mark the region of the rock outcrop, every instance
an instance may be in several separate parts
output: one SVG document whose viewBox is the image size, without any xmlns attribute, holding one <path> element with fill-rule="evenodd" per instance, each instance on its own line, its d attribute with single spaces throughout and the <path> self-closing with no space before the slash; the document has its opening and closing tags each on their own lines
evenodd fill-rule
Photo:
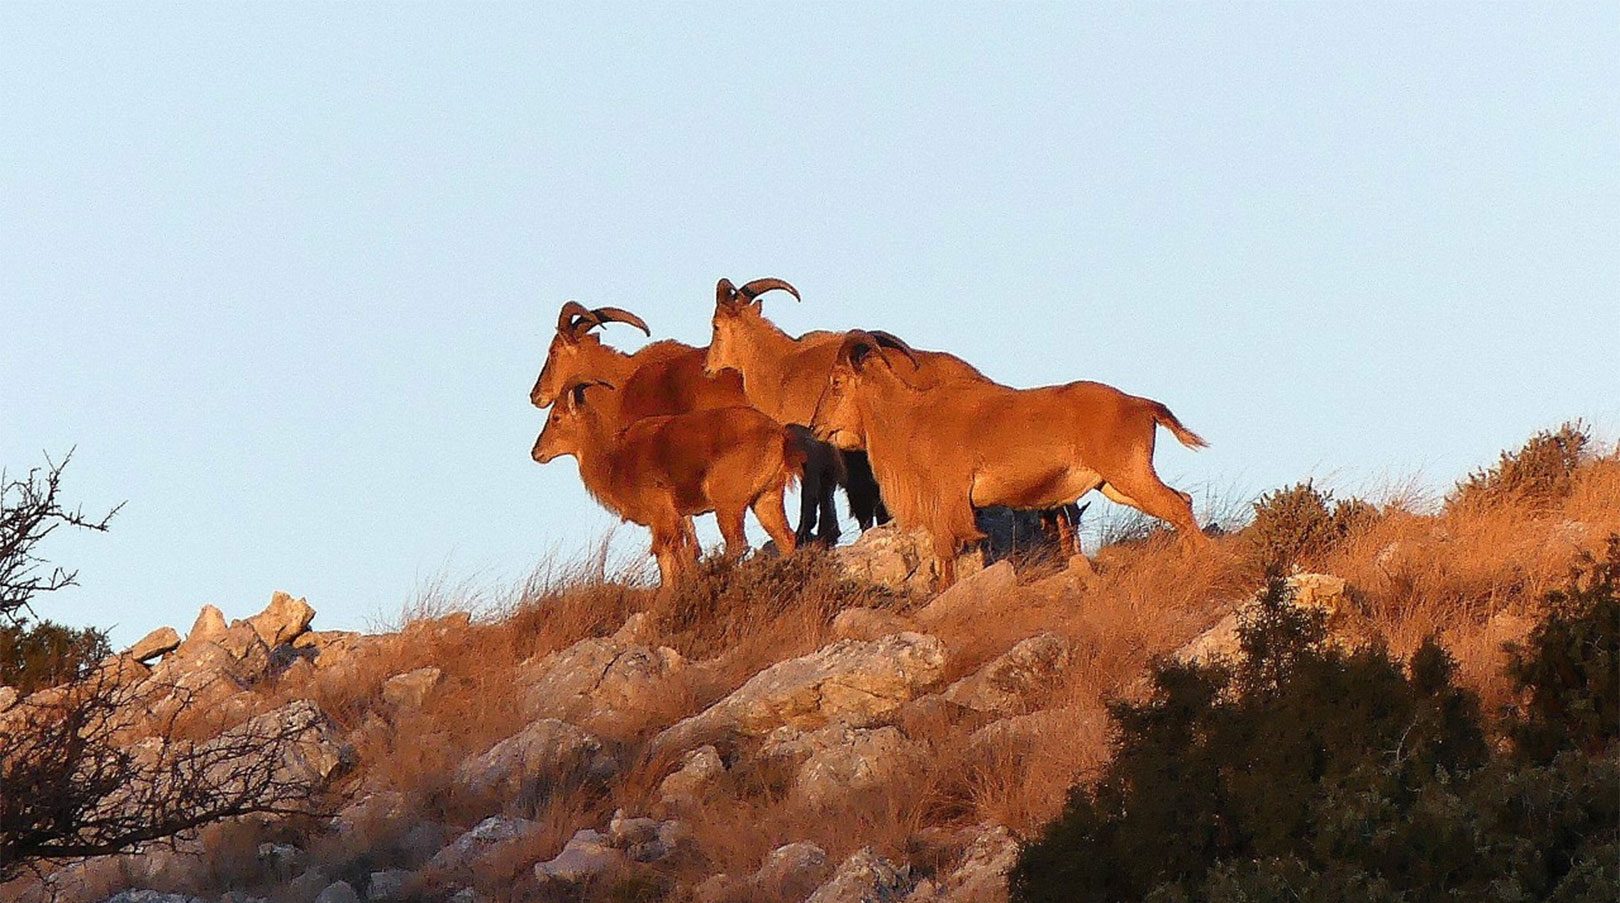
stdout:
<svg viewBox="0 0 1620 903">
<path fill-rule="evenodd" d="M 865 726 L 935 685 L 944 677 L 945 647 L 935 637 L 907 632 L 871 641 L 841 640 L 810 654 L 768 667 L 720 702 L 666 730 L 655 739 L 652 748 L 655 753 L 684 750 L 737 735 L 761 736 L 783 725 L 811 730 L 835 722 L 851 726 Z"/>
</svg>

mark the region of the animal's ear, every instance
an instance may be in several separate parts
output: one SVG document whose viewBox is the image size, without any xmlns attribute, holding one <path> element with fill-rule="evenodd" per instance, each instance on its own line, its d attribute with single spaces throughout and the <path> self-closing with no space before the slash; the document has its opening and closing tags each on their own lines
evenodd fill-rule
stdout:
<svg viewBox="0 0 1620 903">
<path fill-rule="evenodd" d="M 853 343 L 849 346 L 847 358 L 853 370 L 857 373 L 865 373 L 874 365 L 886 367 L 888 362 L 877 345 L 869 341 L 861 340 Z"/>
<path fill-rule="evenodd" d="M 600 380 L 585 380 L 571 384 L 567 391 L 571 408 L 577 410 L 585 405 L 588 389 L 599 386 L 611 390 L 616 388 L 610 383 Z"/>
<path fill-rule="evenodd" d="M 739 304 L 738 293 L 734 284 L 727 278 L 722 278 L 717 281 L 716 292 L 716 310 L 734 310 Z"/>
</svg>

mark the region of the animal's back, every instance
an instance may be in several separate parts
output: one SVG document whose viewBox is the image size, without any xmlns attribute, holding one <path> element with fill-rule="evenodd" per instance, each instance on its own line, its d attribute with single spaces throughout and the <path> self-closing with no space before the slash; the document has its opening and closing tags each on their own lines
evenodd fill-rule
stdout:
<svg viewBox="0 0 1620 903">
<path fill-rule="evenodd" d="M 628 418 L 635 419 L 748 404 L 740 376 L 734 371 L 725 371 L 712 378 L 703 372 L 706 349 L 680 345 L 678 350 L 670 349 L 637 368 L 624 387 L 622 409 Z"/>
</svg>

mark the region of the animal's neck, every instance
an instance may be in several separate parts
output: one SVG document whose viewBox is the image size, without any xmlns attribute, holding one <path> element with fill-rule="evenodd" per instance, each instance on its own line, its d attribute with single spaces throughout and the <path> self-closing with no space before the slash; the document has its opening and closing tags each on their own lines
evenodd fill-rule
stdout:
<svg viewBox="0 0 1620 903">
<path fill-rule="evenodd" d="M 606 346 L 600 346 L 599 351 L 591 356 L 588 369 L 593 378 L 599 378 L 621 387 L 623 382 L 635 369 L 637 365 L 633 356 Z"/>
<path fill-rule="evenodd" d="M 885 490 L 885 502 L 902 527 L 909 528 L 921 525 L 920 501 L 915 498 L 917 488 L 911 475 L 916 467 L 916 457 L 922 450 L 913 446 L 919 435 L 911 426 L 916 410 L 914 393 L 902 386 L 878 384 L 856 402 L 861 408 L 862 422 L 880 424 L 877 429 L 868 428 L 865 437 L 866 451 L 875 476 L 880 486 L 893 487 L 893 491 Z"/>
<path fill-rule="evenodd" d="M 612 494 L 614 483 L 613 476 L 616 466 L 619 450 L 618 436 L 602 419 L 593 417 L 584 426 L 576 455 L 579 465 L 581 479 L 592 496 L 615 513 L 622 513 Z"/>
<path fill-rule="evenodd" d="M 779 420 L 783 419 L 787 400 L 784 395 L 786 360 L 796 348 L 794 340 L 771 323 L 762 320 L 738 346 L 738 368 L 743 377 L 743 388 L 750 402 L 767 414 Z"/>
</svg>

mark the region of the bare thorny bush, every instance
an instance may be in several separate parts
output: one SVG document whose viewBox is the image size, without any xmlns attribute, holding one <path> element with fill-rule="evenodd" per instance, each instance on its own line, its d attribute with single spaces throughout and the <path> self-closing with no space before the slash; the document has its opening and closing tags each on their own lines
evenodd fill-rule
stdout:
<svg viewBox="0 0 1620 903">
<path fill-rule="evenodd" d="M 178 729 L 193 712 L 191 701 L 179 687 L 132 682 L 122 660 L 114 659 L 58 687 L 34 694 L 0 715 L 0 882 L 66 861 L 169 843 L 201 825 L 255 813 L 278 815 L 312 811 L 314 786 L 299 766 L 320 715 L 312 708 L 255 719 L 207 740 L 189 739 Z M 67 457 L 16 480 L 0 480 L 0 615 L 19 625 L 39 595 L 74 585 L 75 572 L 51 566 L 35 552 L 40 542 L 61 526 L 104 531 L 116 509 L 97 519 L 62 507 L 58 496 Z M 145 702 L 156 694 L 172 695 L 181 703 L 154 724 L 146 720 Z"/>
<path fill-rule="evenodd" d="M 182 739 L 175 728 L 190 706 L 188 702 L 132 743 L 131 716 L 142 704 L 134 689 L 105 670 L 8 712 L 0 732 L 0 880 L 56 862 L 138 849 L 147 844 L 170 844 L 190 830 L 212 822 L 254 814 L 279 815 L 312 814 L 319 808 L 310 776 L 299 764 L 320 718 L 313 708 L 256 718 L 207 740 Z"/>
</svg>

